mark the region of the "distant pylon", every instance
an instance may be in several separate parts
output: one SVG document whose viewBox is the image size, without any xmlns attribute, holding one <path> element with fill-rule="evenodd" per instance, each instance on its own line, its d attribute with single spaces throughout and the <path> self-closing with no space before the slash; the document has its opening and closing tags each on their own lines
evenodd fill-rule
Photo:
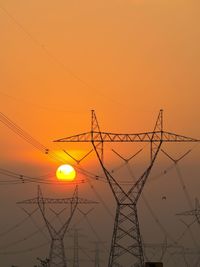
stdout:
<svg viewBox="0 0 200 267">
<path fill-rule="evenodd" d="M 85 204 L 96 203 L 98 202 L 91 201 L 81 198 L 78 197 L 78 186 L 75 187 L 74 193 L 72 198 L 52 199 L 54 198 L 45 198 L 42 196 L 42 192 L 39 186 L 38 187 L 38 195 L 36 198 L 18 202 L 18 204 L 36 204 L 38 205 L 52 240 L 51 239 L 51 244 L 49 256 L 49 267 L 67 267 L 67 261 L 64 248 L 64 242 L 63 240 L 66 232 L 68 228 L 75 211 L 78 204 Z M 45 204 L 70 204 L 70 212 L 69 216 L 59 229 L 56 230 L 48 219 L 46 214 L 45 211 Z"/>
<path fill-rule="evenodd" d="M 122 264 L 127 266 L 134 263 L 140 267 L 144 267 L 144 257 L 141 239 L 138 216 L 137 213 L 137 203 L 154 164 L 163 142 L 199 142 L 199 140 L 192 138 L 164 131 L 163 130 L 163 110 L 160 110 L 155 126 L 153 131 L 136 134 L 119 134 L 101 131 L 94 110 L 92 110 L 91 126 L 91 130 L 92 131 L 56 140 L 54 142 L 91 142 L 95 151 L 101 167 L 106 177 L 117 204 L 114 226 L 109 259 L 108 267 L 115 267 Z M 150 142 L 150 150 L 151 158 L 150 163 L 147 168 L 131 187 L 127 193 L 122 187 L 106 167 L 103 160 L 104 148 L 104 144 L 108 142 Z M 131 256 L 131 261 L 128 260 Z"/>
</svg>

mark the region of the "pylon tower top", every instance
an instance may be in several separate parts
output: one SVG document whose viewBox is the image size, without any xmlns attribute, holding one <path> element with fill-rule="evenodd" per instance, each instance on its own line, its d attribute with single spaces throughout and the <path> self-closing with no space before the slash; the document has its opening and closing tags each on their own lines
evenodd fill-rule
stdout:
<svg viewBox="0 0 200 267">
<path fill-rule="evenodd" d="M 78 204 L 96 204 L 97 202 L 84 199 L 78 197 L 78 187 L 77 185 L 75 189 L 72 198 L 64 198 L 60 199 L 50 198 L 44 198 L 42 194 L 42 192 L 39 186 L 38 187 L 38 194 L 36 198 L 25 200 L 26 201 L 17 202 L 17 204 L 37 204 L 39 208 L 42 215 L 44 221 L 51 237 L 51 244 L 49 256 L 49 266 L 52 267 L 67 267 L 67 262 L 65 254 L 64 245 L 64 237 L 67 230 L 71 221 Z M 53 226 L 51 221 L 49 220 L 47 215 L 45 211 L 45 204 L 69 204 L 70 206 L 70 210 L 69 214 L 65 220 L 59 228 L 57 226 L 57 229 Z M 61 213 L 55 213 L 57 217 Z"/>
<path fill-rule="evenodd" d="M 144 257 L 137 213 L 137 203 L 157 157 L 163 142 L 199 142 L 200 140 L 175 133 L 169 132 L 163 130 L 163 110 L 160 109 L 153 131 L 138 133 L 114 133 L 102 131 L 100 129 L 94 109 L 92 110 L 91 123 L 91 131 L 56 140 L 53 142 L 91 142 L 94 150 L 113 194 L 117 204 L 116 213 L 109 260 L 108 267 L 120 266 L 122 263 L 127 265 L 134 260 L 138 267 L 144 267 Z M 131 186 L 127 191 L 117 182 L 112 172 L 107 169 L 104 163 L 103 157 L 104 149 L 104 143 L 113 142 L 117 143 L 122 142 L 145 142 L 150 143 L 151 160 L 147 167 L 140 177 Z"/>
<path fill-rule="evenodd" d="M 92 109 L 92 114 L 91 131 L 59 139 L 53 141 L 56 142 L 161 142 L 159 141 L 166 142 L 199 142 L 200 140 L 182 135 L 166 131 L 163 130 L 163 110 L 161 109 L 158 116 L 154 130 L 152 131 L 140 133 L 113 133 L 109 132 L 101 131 L 98 123 L 96 117 L 95 111 L 93 110 Z"/>
</svg>

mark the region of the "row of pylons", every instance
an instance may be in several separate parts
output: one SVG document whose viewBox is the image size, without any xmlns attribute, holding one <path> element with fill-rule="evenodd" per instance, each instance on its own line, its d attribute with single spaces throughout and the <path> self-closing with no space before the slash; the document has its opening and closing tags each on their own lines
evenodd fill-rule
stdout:
<svg viewBox="0 0 200 267">
<path fill-rule="evenodd" d="M 92 110 L 91 119 L 91 130 L 88 132 L 57 140 L 54 142 L 91 142 L 92 145 L 100 165 L 103 171 L 116 202 L 116 210 L 109 259 L 107 266 L 110 267 L 126 267 L 127 257 L 131 262 L 130 266 L 139 267 L 143 267 L 147 266 L 151 267 L 158 266 L 160 267 L 162 263 L 145 263 L 144 258 L 144 254 L 140 231 L 137 209 L 137 204 L 158 155 L 164 142 L 179 142 L 199 142 L 199 140 L 169 132 L 163 130 L 163 110 L 160 110 L 154 129 L 152 131 L 141 133 L 127 134 L 119 133 L 119 134 L 101 131 L 94 110 Z M 63 240 L 65 234 L 69 226 L 70 222 L 78 204 L 90 204 L 95 202 L 79 198 L 77 188 L 75 189 L 73 197 L 60 200 L 58 199 L 54 199 L 44 198 L 39 187 L 37 198 L 20 202 L 32 204 L 35 203 L 38 205 L 52 240 L 50 249 L 49 260 L 49 267 L 67 267 L 66 256 L 65 256 Z M 134 142 L 138 143 L 143 142 L 150 144 L 150 161 L 147 167 L 141 176 L 136 178 L 136 181 L 130 187 L 128 191 L 124 190 L 111 171 L 106 166 L 104 159 L 104 145 L 109 142 L 114 142 L 121 143 Z M 45 214 L 45 203 L 70 203 L 70 212 L 68 217 L 64 224 L 58 229 L 56 230 L 52 225 Z M 78 267 L 78 265 L 73 266 Z"/>
</svg>

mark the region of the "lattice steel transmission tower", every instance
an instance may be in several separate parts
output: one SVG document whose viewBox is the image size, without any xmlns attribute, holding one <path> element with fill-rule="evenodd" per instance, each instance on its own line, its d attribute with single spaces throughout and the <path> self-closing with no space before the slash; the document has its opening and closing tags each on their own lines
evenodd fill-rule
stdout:
<svg viewBox="0 0 200 267">
<path fill-rule="evenodd" d="M 81 198 L 78 197 L 78 187 L 77 185 L 75 189 L 72 198 L 63 198 L 59 199 L 51 198 L 44 198 L 42 194 L 42 192 L 39 186 L 38 187 L 38 194 L 36 198 L 25 200 L 26 201 L 17 202 L 17 204 L 36 204 L 38 205 L 43 218 L 50 235 L 51 239 L 51 244 L 49 256 L 49 267 L 67 267 L 67 263 L 64 246 L 64 237 L 67 230 L 71 221 L 75 211 L 78 204 L 93 204 L 98 202 L 91 201 Z M 58 230 L 55 228 L 47 217 L 45 206 L 45 204 L 69 204 L 70 206 L 70 212 L 68 217 Z"/>
<path fill-rule="evenodd" d="M 140 267 L 144 267 L 144 258 L 141 238 L 138 218 L 137 209 L 137 203 L 145 184 L 154 164 L 163 142 L 197 142 L 200 140 L 164 131 L 163 128 L 163 110 L 160 110 L 155 126 L 153 131 L 141 133 L 127 134 L 121 133 L 119 134 L 101 131 L 99 125 L 94 109 L 92 110 L 91 123 L 91 130 L 88 132 L 56 140 L 54 142 L 91 142 L 99 162 L 106 177 L 117 204 L 114 226 L 109 259 L 108 267 L 115 267 L 121 265 L 122 259 L 130 257 L 134 260 L 130 262 L 122 262 L 127 266 L 134 263 Z M 114 177 L 111 171 L 105 166 L 103 158 L 104 152 L 104 144 L 108 142 L 143 142 L 150 143 L 151 160 L 148 166 L 141 176 L 137 178 L 136 182 L 126 192 Z"/>
</svg>

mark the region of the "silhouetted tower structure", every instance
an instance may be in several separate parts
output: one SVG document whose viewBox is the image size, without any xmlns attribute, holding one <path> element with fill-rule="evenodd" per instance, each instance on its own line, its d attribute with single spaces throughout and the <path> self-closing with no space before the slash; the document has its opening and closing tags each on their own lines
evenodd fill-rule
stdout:
<svg viewBox="0 0 200 267">
<path fill-rule="evenodd" d="M 96 203 L 98 202 L 91 201 L 81 198 L 78 197 L 78 186 L 75 187 L 74 193 L 72 198 L 64 198 L 60 199 L 50 198 L 45 198 L 42 196 L 42 192 L 39 186 L 38 187 L 38 195 L 36 198 L 18 202 L 18 204 L 36 204 L 38 205 L 43 218 L 46 224 L 48 230 L 51 237 L 51 244 L 49 256 L 49 267 L 67 267 L 67 262 L 65 254 L 64 246 L 64 242 L 63 239 L 71 221 L 75 211 L 78 204 L 87 204 Z M 68 217 L 59 229 L 55 229 L 55 228 L 52 224 L 47 217 L 45 210 L 45 204 L 69 204 L 70 206 L 70 213 Z"/>
<path fill-rule="evenodd" d="M 137 211 L 137 204 L 145 184 L 154 164 L 161 146 L 163 142 L 198 142 L 199 140 L 192 138 L 164 131 L 163 130 L 163 110 L 160 110 L 155 126 L 153 131 L 149 132 L 129 134 L 119 134 L 101 131 L 97 119 L 94 109 L 92 110 L 91 125 L 91 131 L 57 140 L 54 142 L 91 142 L 96 153 L 99 162 L 106 177 L 117 204 L 114 226 L 110 252 L 108 267 L 115 267 L 121 265 L 122 258 L 130 256 L 134 258 L 135 265 L 142 267 L 144 266 L 144 258 Z M 143 173 L 130 188 L 127 192 L 121 186 L 114 177 L 111 171 L 105 166 L 103 158 L 104 150 L 104 143 L 108 142 L 146 142 L 150 143 L 151 160 L 147 168 Z M 133 261 L 122 264 L 133 264 Z"/>
</svg>

